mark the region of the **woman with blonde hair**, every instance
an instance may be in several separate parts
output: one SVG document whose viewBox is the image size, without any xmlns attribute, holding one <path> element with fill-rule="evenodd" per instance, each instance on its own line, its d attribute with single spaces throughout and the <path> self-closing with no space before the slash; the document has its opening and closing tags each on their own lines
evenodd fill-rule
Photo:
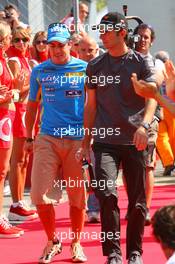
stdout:
<svg viewBox="0 0 175 264">
<path fill-rule="evenodd" d="M 6 217 L 2 215 L 3 199 L 3 195 L 4 181 L 8 170 L 12 147 L 12 128 L 15 116 L 15 108 L 14 101 L 18 99 L 18 91 L 14 89 L 17 85 L 20 89 L 20 82 L 13 79 L 13 76 L 7 64 L 5 56 L 5 51 L 9 48 L 11 39 L 11 30 L 9 25 L 4 21 L 0 21 L 0 161 L 1 159 L 0 166 L 0 238 L 9 238 L 18 237 L 25 232 L 21 229 L 10 225 Z M 17 76 L 18 80 L 22 78 L 22 74 Z"/>
<path fill-rule="evenodd" d="M 43 62 L 48 59 L 49 55 L 48 53 L 47 36 L 47 32 L 43 31 L 38 31 L 35 35 L 33 39 L 32 46 L 30 49 L 30 53 L 31 57 L 30 64 L 32 68 L 38 64 Z"/>
<path fill-rule="evenodd" d="M 17 27 L 12 33 L 13 57 L 9 58 L 9 66 L 15 79 L 21 72 L 25 76 L 25 80 L 23 85 L 20 90 L 19 97 L 19 101 L 15 103 L 16 111 L 14 123 L 13 137 L 13 146 L 11 160 L 11 168 L 9 175 L 9 180 L 13 202 L 10 208 L 9 215 L 9 219 L 12 221 L 20 221 L 29 220 L 33 219 L 37 217 L 36 211 L 30 209 L 23 199 L 27 168 L 29 159 L 28 155 L 24 150 L 24 145 L 26 138 L 25 116 L 29 90 L 29 83 L 31 70 L 26 53 L 29 47 L 30 37 L 30 31 L 21 27 Z"/>
</svg>

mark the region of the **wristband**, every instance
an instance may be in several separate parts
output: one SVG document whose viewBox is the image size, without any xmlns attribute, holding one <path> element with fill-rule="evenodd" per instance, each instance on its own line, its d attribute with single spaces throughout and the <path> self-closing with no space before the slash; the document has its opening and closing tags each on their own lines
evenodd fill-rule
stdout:
<svg viewBox="0 0 175 264">
<path fill-rule="evenodd" d="M 15 92 L 13 98 L 13 102 L 19 102 L 20 97 L 18 92 Z"/>
<path fill-rule="evenodd" d="M 150 124 L 146 122 L 141 122 L 140 125 L 141 126 L 145 128 L 147 131 L 150 127 Z"/>
</svg>

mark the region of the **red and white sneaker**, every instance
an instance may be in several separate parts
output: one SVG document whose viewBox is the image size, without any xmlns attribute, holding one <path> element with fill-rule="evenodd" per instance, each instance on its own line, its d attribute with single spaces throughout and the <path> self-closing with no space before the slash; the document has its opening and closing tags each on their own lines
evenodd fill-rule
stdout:
<svg viewBox="0 0 175 264">
<path fill-rule="evenodd" d="M 21 235 L 25 234 L 24 233 L 24 230 L 23 229 L 16 226 L 12 226 L 14 230 L 18 231 L 20 234 Z"/>
<path fill-rule="evenodd" d="M 16 238 L 21 236 L 20 232 L 9 223 L 7 218 L 3 217 L 0 217 L 0 238 Z"/>
<path fill-rule="evenodd" d="M 3 220 L 7 222 L 6 223 L 10 226 L 12 227 L 10 228 L 12 228 L 18 232 L 21 234 L 19 235 L 23 235 L 24 234 L 24 230 L 23 229 L 16 226 L 11 225 L 9 222 L 8 218 L 6 216 L 2 216 Z"/>
<path fill-rule="evenodd" d="M 8 217 L 9 221 L 19 221 L 32 220 L 38 218 L 38 214 L 37 214 L 36 210 L 31 210 L 29 206 L 24 202 L 26 201 L 19 201 L 19 202 L 12 205 L 11 205 Z"/>
</svg>

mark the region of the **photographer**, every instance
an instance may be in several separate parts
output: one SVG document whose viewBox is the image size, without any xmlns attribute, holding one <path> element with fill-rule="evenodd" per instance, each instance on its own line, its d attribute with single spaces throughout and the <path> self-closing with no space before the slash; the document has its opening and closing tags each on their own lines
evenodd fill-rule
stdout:
<svg viewBox="0 0 175 264">
<path fill-rule="evenodd" d="M 19 16 L 20 18 L 20 12 L 17 7 L 13 4 L 9 3 L 11 4 L 6 5 L 4 9 L 6 16 L 5 18 L 8 23 L 10 24 L 12 30 L 13 30 L 18 27 L 21 27 L 27 29 L 25 28 L 29 28 L 29 25 L 25 24 L 21 21 L 20 22 Z"/>
<path fill-rule="evenodd" d="M 148 131 L 148 144 L 147 148 L 146 165 L 146 203 L 147 209 L 145 225 L 150 225 L 151 223 L 151 217 L 149 212 L 151 204 L 153 190 L 154 184 L 154 170 L 156 163 L 156 143 L 159 123 L 162 118 L 162 110 L 158 105 L 154 114 L 154 117 L 150 125 L 150 127 Z M 155 69 L 156 75 L 160 75 L 163 80 L 163 76 L 164 64 L 158 59 L 154 59 L 152 55 L 150 54 L 150 50 L 154 42 L 155 38 L 155 33 L 154 29 L 149 25 L 144 23 L 140 23 L 135 29 L 134 32 L 134 36 L 138 35 L 140 40 L 135 43 L 135 50 L 140 53 L 141 56 L 147 60 L 148 64 L 152 63 L 155 67 Z"/>
</svg>

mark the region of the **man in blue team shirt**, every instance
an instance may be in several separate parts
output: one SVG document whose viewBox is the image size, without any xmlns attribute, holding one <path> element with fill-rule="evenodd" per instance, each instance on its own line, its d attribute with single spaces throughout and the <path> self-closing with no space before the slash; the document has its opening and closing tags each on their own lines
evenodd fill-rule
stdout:
<svg viewBox="0 0 175 264">
<path fill-rule="evenodd" d="M 86 194 L 84 184 L 82 184 L 83 180 L 81 164 L 77 162 L 75 158 L 77 150 L 81 147 L 82 141 L 82 135 L 84 104 L 84 85 L 86 65 L 84 61 L 71 57 L 70 52 L 71 47 L 70 34 L 67 28 L 64 24 L 54 23 L 48 27 L 48 42 L 51 59 L 35 67 L 32 72 L 31 76 L 29 100 L 27 105 L 26 122 L 27 132 L 26 149 L 29 153 L 34 147 L 34 153 L 32 173 L 32 182 L 31 195 L 33 203 L 35 204 L 41 221 L 48 238 L 48 242 L 38 263 L 50 263 L 55 255 L 61 253 L 62 247 L 55 230 L 55 216 L 54 205 L 58 200 L 53 191 L 53 186 L 58 187 L 61 185 L 56 183 L 56 177 L 58 177 L 58 172 L 62 171 L 63 177 L 66 184 L 70 207 L 70 215 L 72 227 L 72 236 L 73 238 L 71 246 L 72 262 L 84 262 L 87 260 L 80 243 L 80 237 L 84 224 L 84 219 L 86 204 Z M 35 121 L 39 98 L 41 98 L 41 122 L 40 131 L 33 144 L 33 128 Z"/>
</svg>

